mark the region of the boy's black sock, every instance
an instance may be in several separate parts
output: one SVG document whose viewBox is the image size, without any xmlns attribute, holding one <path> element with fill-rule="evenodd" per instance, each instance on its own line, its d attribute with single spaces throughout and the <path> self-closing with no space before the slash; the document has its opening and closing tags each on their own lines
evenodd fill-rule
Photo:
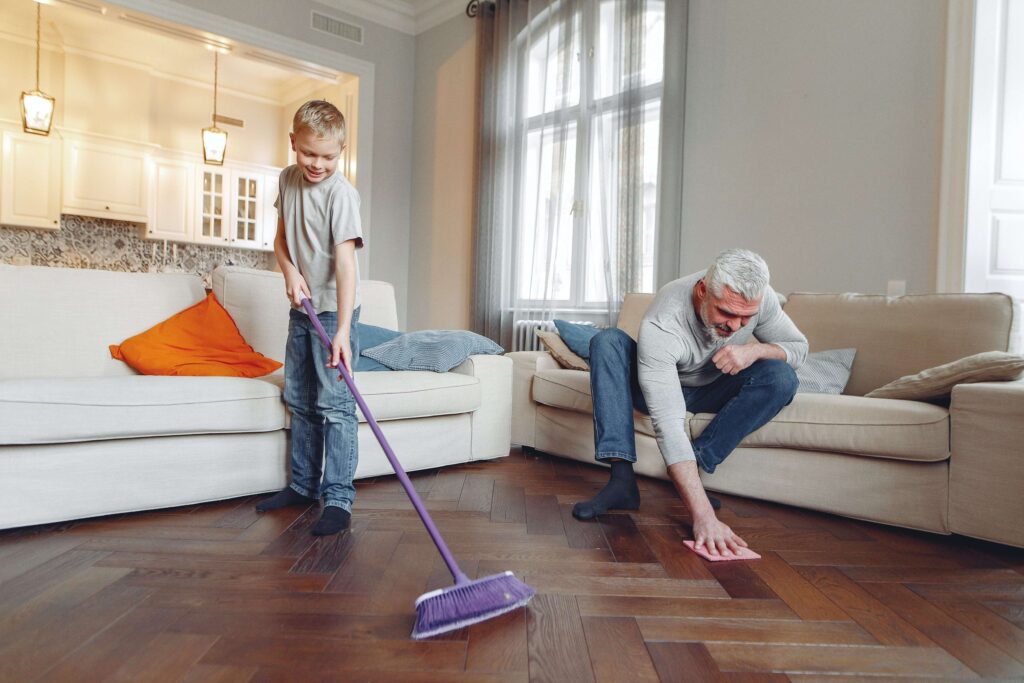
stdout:
<svg viewBox="0 0 1024 683">
<path fill-rule="evenodd" d="M 605 513 L 610 509 L 619 509 L 634 510 L 639 508 L 640 502 L 640 495 L 633 470 L 632 463 L 622 460 L 611 462 L 611 474 L 608 484 L 590 500 L 578 502 L 573 508 L 572 513 L 575 518 L 582 520 L 588 520 Z"/>
<path fill-rule="evenodd" d="M 301 495 L 289 487 L 287 487 L 276 494 L 257 503 L 255 509 L 259 512 L 264 512 L 285 507 L 297 505 L 310 505 L 316 502 L 316 499 L 311 498 Z"/>
<path fill-rule="evenodd" d="M 324 509 L 320 519 L 312 530 L 312 534 L 316 536 L 321 536 L 337 534 L 342 530 L 349 527 L 351 515 L 348 511 L 336 506 L 327 506 Z"/>
</svg>

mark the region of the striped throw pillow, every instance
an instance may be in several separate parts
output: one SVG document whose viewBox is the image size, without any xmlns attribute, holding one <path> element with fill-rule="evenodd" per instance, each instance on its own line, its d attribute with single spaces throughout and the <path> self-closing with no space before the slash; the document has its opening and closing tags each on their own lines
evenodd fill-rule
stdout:
<svg viewBox="0 0 1024 683">
<path fill-rule="evenodd" d="M 856 348 L 845 348 L 809 353 L 805 363 L 796 371 L 799 382 L 798 393 L 841 394 L 849 380 L 856 352 Z"/>
</svg>

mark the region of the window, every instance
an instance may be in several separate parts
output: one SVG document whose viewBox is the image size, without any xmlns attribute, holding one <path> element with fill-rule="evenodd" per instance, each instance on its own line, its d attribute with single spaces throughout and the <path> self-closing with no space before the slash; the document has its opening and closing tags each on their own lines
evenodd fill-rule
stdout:
<svg viewBox="0 0 1024 683">
<path fill-rule="evenodd" d="M 615 244 L 624 209 L 633 212 L 631 250 L 641 252 L 632 259 L 640 265 L 630 288 L 653 292 L 664 41 L 664 2 L 599 1 L 578 3 L 580 9 L 568 16 L 547 14 L 536 17 L 523 37 L 520 58 L 523 93 L 518 130 L 522 146 L 516 166 L 516 241 L 515 305 L 519 310 L 547 305 L 563 310 L 608 310 L 608 274 L 619 268 L 623 246 Z M 631 40 L 623 22 L 638 22 L 630 25 L 644 33 L 642 41 Z M 559 12 L 557 2 L 548 12 Z"/>
</svg>

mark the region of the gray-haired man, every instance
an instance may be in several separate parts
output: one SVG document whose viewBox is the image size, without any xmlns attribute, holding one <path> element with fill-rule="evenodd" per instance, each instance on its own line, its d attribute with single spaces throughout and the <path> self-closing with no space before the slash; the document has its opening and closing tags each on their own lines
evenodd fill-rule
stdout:
<svg viewBox="0 0 1024 683">
<path fill-rule="evenodd" d="M 807 340 L 783 311 L 769 284 L 769 271 L 762 257 L 752 252 L 734 248 L 718 255 L 707 270 L 671 282 L 659 291 L 640 326 L 638 343 L 619 329 L 606 329 L 591 339 L 591 385 L 594 408 L 596 458 L 611 465 L 610 482 L 593 499 L 575 504 L 572 514 L 579 519 L 590 519 L 611 509 L 637 509 L 641 500 L 632 467 L 636 457 L 633 416 L 634 408 L 650 415 L 660 450 L 666 462 L 671 480 L 691 512 L 696 545 L 714 554 L 734 552 L 747 544 L 717 517 L 699 479 L 697 466 L 711 473 L 747 435 L 762 426 L 793 400 L 798 384 L 794 370 L 807 358 Z M 684 428 L 686 412 L 718 413 L 702 434 L 691 443 Z"/>
</svg>

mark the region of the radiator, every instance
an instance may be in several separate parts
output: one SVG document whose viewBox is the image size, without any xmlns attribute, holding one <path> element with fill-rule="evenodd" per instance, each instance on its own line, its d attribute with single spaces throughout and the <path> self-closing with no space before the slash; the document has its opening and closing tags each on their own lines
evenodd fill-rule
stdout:
<svg viewBox="0 0 1024 683">
<path fill-rule="evenodd" d="M 535 331 L 538 328 L 546 331 L 557 332 L 552 320 L 534 320 L 524 319 L 514 321 L 513 334 L 513 346 L 512 351 L 519 351 L 542 350 L 543 348 L 538 337 L 536 336 Z"/>
</svg>

